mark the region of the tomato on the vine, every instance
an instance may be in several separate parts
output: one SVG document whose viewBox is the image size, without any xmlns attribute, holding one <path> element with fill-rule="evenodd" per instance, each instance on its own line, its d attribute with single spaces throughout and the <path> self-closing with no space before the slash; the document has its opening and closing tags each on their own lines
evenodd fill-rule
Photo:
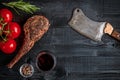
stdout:
<svg viewBox="0 0 120 80">
<path fill-rule="evenodd" d="M 13 15 L 11 11 L 7 9 L 1 9 L 0 12 L 0 18 L 3 18 L 4 22 L 8 22 L 12 21 Z"/>
<path fill-rule="evenodd" d="M 1 51 L 5 53 L 6 54 L 12 54 L 16 49 L 16 41 L 12 39 L 7 39 L 9 40 L 0 42 L 0 47 Z"/>
<path fill-rule="evenodd" d="M 9 31 L 4 33 L 8 36 L 6 37 L 9 38 L 13 39 L 18 38 L 21 32 L 21 29 L 18 23 L 14 22 L 9 22 L 7 26 L 5 26 L 5 31 Z"/>
<path fill-rule="evenodd" d="M 7 9 L 0 9 L 0 49 L 3 53 L 7 54 L 11 54 L 16 50 L 17 44 L 15 40 L 17 38 L 18 38 L 21 32 L 21 29 L 19 24 L 15 22 L 12 22 L 13 15 L 11 11 Z"/>
</svg>

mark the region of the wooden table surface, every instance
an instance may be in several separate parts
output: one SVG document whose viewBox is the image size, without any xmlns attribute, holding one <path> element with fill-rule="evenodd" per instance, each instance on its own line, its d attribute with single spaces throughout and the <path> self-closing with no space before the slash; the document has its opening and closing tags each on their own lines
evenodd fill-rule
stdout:
<svg viewBox="0 0 120 80">
<path fill-rule="evenodd" d="M 120 42 L 116 40 L 105 34 L 102 39 L 102 42 L 96 42 L 89 39 L 83 36 L 75 31 L 71 28 L 69 27 L 68 22 L 70 19 L 72 15 L 72 11 L 76 8 L 81 8 L 86 15 L 87 16 L 93 20 L 98 21 L 106 21 L 111 23 L 117 31 L 120 31 L 120 0 L 33 0 L 24 0 L 24 1 L 32 3 L 41 8 L 41 10 L 36 12 L 33 14 L 29 15 L 21 11 L 21 15 L 17 15 L 14 11 L 14 17 L 13 21 L 14 21 L 18 22 L 22 27 L 26 20 L 26 19 L 33 15 L 38 14 L 46 16 L 50 21 L 51 25 L 50 28 L 47 33 L 43 36 L 41 40 L 39 40 L 29 52 L 12 68 L 13 71 L 18 73 L 20 77 L 8 76 L 0 76 L 0 80 L 2 80 L 6 78 L 6 80 L 119 80 L 120 78 Z M 40 71 L 36 68 L 35 61 L 37 54 L 42 50 L 49 50 L 53 52 L 57 59 L 57 64 L 54 70 L 47 75 L 46 76 L 42 76 Z M 35 72 L 33 76 L 27 79 L 21 77 L 19 73 L 19 67 L 26 62 L 28 62 L 34 66 L 35 70 Z M 19 47 L 18 45 L 16 52 L 11 55 L 6 55 L 1 52 L 0 53 L 0 64 L 1 66 L 7 64 L 17 53 L 20 47 L 21 42 L 22 44 L 22 39 L 19 39 L 18 42 Z M 9 2 L 9 0 L 1 0 L 0 3 L 5 2 Z M 6 8 L 6 7 L 0 4 L 0 8 Z M 16 0 L 12 0 L 10 1 L 14 1 Z"/>
</svg>

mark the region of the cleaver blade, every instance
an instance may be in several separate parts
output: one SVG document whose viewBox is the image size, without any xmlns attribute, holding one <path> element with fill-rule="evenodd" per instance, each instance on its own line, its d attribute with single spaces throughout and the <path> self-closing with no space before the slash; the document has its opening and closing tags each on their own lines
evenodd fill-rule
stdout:
<svg viewBox="0 0 120 80">
<path fill-rule="evenodd" d="M 68 23 L 70 26 L 71 27 L 76 31 L 85 36 L 95 41 L 101 41 L 101 39 L 104 33 L 106 33 L 111 36 L 117 39 L 118 40 L 120 40 L 120 33 L 113 29 L 112 25 L 110 23 L 104 22 L 97 22 L 92 20 L 86 16 L 85 15 L 81 9 L 77 8 L 73 11 L 73 16 L 72 17 Z"/>
<path fill-rule="evenodd" d="M 73 15 L 71 19 L 68 24 L 74 29 L 81 34 L 93 40 L 97 41 L 101 41 L 101 39 L 103 35 L 103 31 L 105 27 L 106 22 L 97 22 L 93 21 L 87 17 L 85 15 L 81 9 L 78 8 L 74 10 Z"/>
</svg>

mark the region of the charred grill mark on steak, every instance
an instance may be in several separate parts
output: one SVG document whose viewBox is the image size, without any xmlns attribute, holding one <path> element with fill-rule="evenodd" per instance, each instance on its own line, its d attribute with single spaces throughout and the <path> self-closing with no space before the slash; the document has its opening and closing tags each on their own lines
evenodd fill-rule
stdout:
<svg viewBox="0 0 120 80">
<path fill-rule="evenodd" d="M 34 46 L 35 42 L 39 40 L 43 35 L 44 35 L 45 31 L 46 33 L 50 25 L 48 19 L 43 16 L 37 15 L 34 16 L 28 19 L 24 25 L 23 29 L 24 27 L 24 32 L 25 36 L 22 47 L 20 49 L 17 54 L 13 59 L 7 66 L 9 67 L 7 68 L 12 68 L 14 65 L 15 64 L 19 61 L 19 59 L 23 56 Z"/>
</svg>

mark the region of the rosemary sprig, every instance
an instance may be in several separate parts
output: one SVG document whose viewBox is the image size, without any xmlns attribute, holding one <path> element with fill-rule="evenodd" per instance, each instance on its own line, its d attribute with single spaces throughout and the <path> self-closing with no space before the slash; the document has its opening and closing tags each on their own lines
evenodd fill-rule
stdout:
<svg viewBox="0 0 120 80">
<path fill-rule="evenodd" d="M 34 14 L 32 13 L 40 9 L 41 8 L 37 7 L 36 6 L 31 4 L 27 2 L 22 1 L 24 0 L 18 0 L 20 1 L 6 3 L 2 3 L 3 5 L 13 8 L 18 14 L 20 13 L 16 10 L 19 9 L 28 13 Z"/>
</svg>

